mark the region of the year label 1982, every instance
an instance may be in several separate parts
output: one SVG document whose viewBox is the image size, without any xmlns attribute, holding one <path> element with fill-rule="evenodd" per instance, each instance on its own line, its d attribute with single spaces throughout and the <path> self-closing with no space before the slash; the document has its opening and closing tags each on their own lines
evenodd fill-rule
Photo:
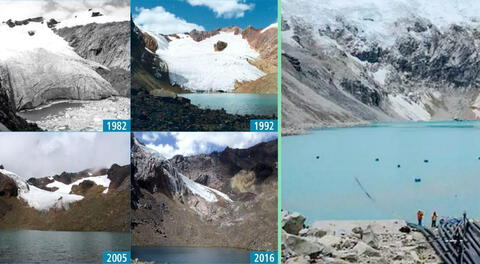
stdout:
<svg viewBox="0 0 480 264">
<path fill-rule="evenodd" d="M 103 132 L 130 132 L 131 128 L 131 120 L 103 120 Z"/>
</svg>

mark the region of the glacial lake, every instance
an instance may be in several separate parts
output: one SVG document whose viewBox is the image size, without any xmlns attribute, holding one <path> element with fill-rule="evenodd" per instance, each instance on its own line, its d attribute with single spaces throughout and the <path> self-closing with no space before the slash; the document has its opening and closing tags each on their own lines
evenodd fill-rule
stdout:
<svg viewBox="0 0 480 264">
<path fill-rule="evenodd" d="M 239 249 L 225 248 L 213 248 L 191 247 L 132 247 L 132 259 L 138 258 L 139 260 L 146 261 L 154 261 L 157 263 L 249 263 L 249 251 Z"/>
<path fill-rule="evenodd" d="M 64 101 L 65 102 L 54 103 L 44 107 L 32 110 L 23 111 L 16 114 L 32 122 L 40 121 L 44 119 L 48 116 L 57 115 L 63 115 L 68 108 L 79 109 L 83 106 L 83 103 L 78 102 L 74 102 Z"/>
<path fill-rule="evenodd" d="M 192 104 L 196 105 L 203 109 L 225 109 L 226 113 L 245 115 L 249 114 L 262 115 L 269 115 L 277 114 L 277 94 L 249 94 L 227 93 L 192 93 L 190 94 L 180 94 L 180 96 L 190 99 Z"/>
<path fill-rule="evenodd" d="M 16 230 L 0 230 L 0 262 L 53 262 L 60 263 L 83 262 L 102 262 L 103 251 L 126 251 L 130 250 L 130 233 L 102 232 L 74 232 L 52 231 Z"/>
<path fill-rule="evenodd" d="M 470 218 L 480 218 L 480 122 L 469 121 L 459 122 L 433 122 L 378 124 L 362 127 L 319 129 L 311 131 L 309 134 L 283 137 L 283 168 L 282 181 L 283 209 L 298 212 L 306 216 L 309 223 L 319 220 L 358 220 L 403 219 L 409 221 L 416 221 L 416 212 L 420 209 L 425 212 L 425 219 L 429 224 L 431 213 L 435 210 L 440 217 L 445 216 L 460 217 L 465 210 Z"/>
</svg>

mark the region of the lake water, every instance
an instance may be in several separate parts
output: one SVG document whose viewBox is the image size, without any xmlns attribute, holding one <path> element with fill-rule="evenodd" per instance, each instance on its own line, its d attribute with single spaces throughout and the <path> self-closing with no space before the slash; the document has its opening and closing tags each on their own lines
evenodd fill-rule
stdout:
<svg viewBox="0 0 480 264">
<path fill-rule="evenodd" d="M 306 216 L 309 222 L 316 220 L 350 220 L 403 219 L 416 222 L 416 212 L 420 209 L 424 211 L 428 220 L 434 209 L 441 216 L 460 216 L 465 209 L 470 217 L 480 218 L 480 122 L 441 122 L 380 124 L 362 127 L 323 129 L 315 130 L 306 135 L 283 137 L 283 208 L 292 211 L 296 211 Z"/>
<path fill-rule="evenodd" d="M 212 248 L 190 247 L 132 247 L 132 259 L 138 258 L 139 260 L 148 261 L 154 261 L 158 263 L 249 263 L 249 251 L 239 249 L 223 248 Z"/>
<path fill-rule="evenodd" d="M 64 102 L 54 103 L 50 105 L 40 108 L 16 113 L 20 116 L 30 121 L 34 122 L 43 120 L 46 117 L 52 115 L 62 115 L 64 114 L 66 109 L 71 108 L 75 109 L 76 108 L 80 109 L 83 105 L 83 103 L 77 102 L 72 102 L 66 101 Z"/>
<path fill-rule="evenodd" d="M 270 115 L 277 114 L 277 94 L 248 94 L 226 93 L 192 93 L 190 94 L 181 94 L 180 96 L 190 99 L 192 104 L 196 105 L 204 109 L 225 109 L 226 113 L 244 115 L 248 114 L 263 115 Z"/>
<path fill-rule="evenodd" d="M 16 230 L 14 231 L 0 231 L 0 262 L 98 262 L 102 262 L 103 251 L 125 251 L 130 250 L 130 233 L 100 232 L 78 232 L 44 231 L 22 230 Z"/>
</svg>

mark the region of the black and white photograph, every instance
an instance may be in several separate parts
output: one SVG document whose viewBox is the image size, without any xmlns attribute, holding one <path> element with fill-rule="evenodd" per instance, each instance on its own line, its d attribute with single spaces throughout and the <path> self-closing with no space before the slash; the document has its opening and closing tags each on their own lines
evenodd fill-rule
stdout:
<svg viewBox="0 0 480 264">
<path fill-rule="evenodd" d="M 0 0 L 0 66 L 0 131 L 100 131 L 104 119 L 130 119 L 130 0 L 108 1 L 104 0 L 62 1 L 58 0 L 16 1 Z"/>
</svg>

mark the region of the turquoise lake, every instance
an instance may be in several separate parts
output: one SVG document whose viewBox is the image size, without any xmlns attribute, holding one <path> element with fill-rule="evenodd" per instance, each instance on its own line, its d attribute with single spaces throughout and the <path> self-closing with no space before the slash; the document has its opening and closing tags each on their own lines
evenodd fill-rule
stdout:
<svg viewBox="0 0 480 264">
<path fill-rule="evenodd" d="M 480 218 L 480 122 L 461 121 L 463 122 L 432 122 L 381 124 L 362 127 L 321 129 L 314 130 L 305 135 L 283 137 L 283 177 L 283 208 L 289 211 L 296 211 L 306 216 L 309 223 L 318 220 L 356 220 L 401 219 L 414 222 L 417 210 L 424 210 L 427 221 L 434 210 L 441 216 L 460 217 L 465 210 L 470 218 Z"/>
<path fill-rule="evenodd" d="M 225 109 L 226 113 L 244 115 L 248 114 L 263 115 L 270 115 L 277 114 L 277 94 L 248 94 L 226 93 L 192 93 L 190 94 L 181 94 L 180 96 L 190 99 L 192 104 L 196 105 L 203 109 Z"/>
<path fill-rule="evenodd" d="M 132 247 L 132 259 L 138 258 L 139 260 L 146 261 L 154 261 L 157 263 L 249 263 L 249 251 L 239 249 L 225 248 L 217 248 L 187 247 Z"/>
<path fill-rule="evenodd" d="M 130 250 L 130 233 L 106 232 L 75 232 L 53 231 L 17 230 L 10 230 L 4 231 L 0 230 L 0 262 L 18 263 L 21 262 L 53 262 L 57 263 L 88 262 L 93 262 L 102 263 L 103 251 L 126 251 Z"/>
</svg>

